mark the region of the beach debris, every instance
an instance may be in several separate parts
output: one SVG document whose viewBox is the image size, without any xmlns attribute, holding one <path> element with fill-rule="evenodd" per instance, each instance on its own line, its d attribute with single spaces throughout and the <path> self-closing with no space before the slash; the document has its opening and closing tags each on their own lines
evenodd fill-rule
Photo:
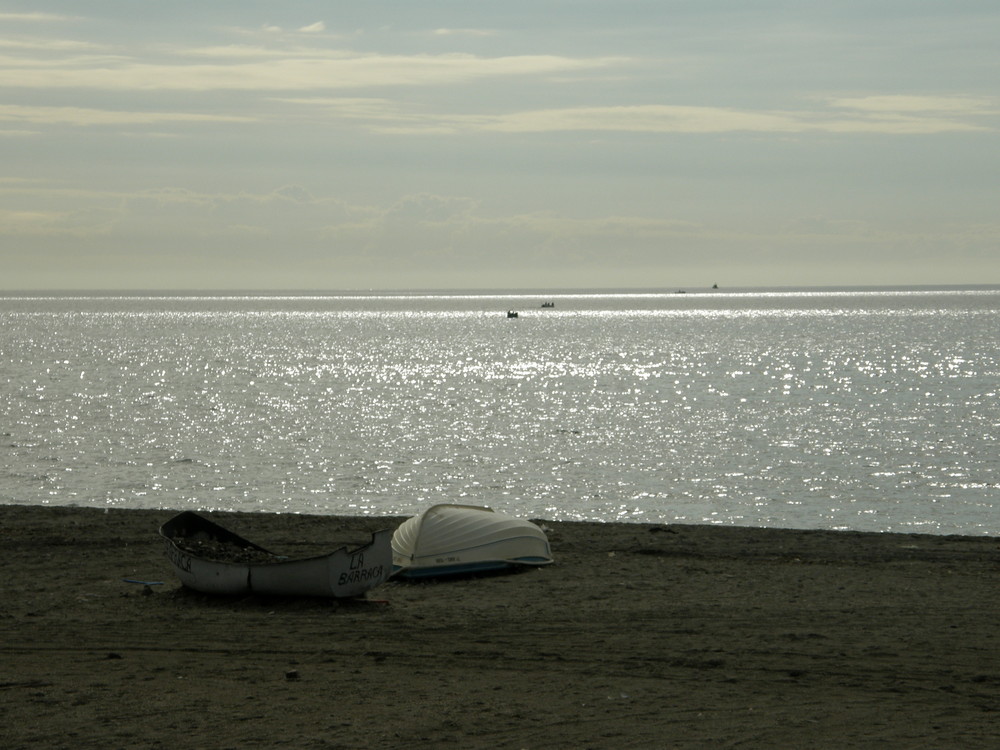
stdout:
<svg viewBox="0 0 1000 750">
<path fill-rule="evenodd" d="M 255 547 L 243 547 L 231 540 L 178 538 L 173 540 L 180 549 L 192 555 L 221 562 L 256 564 L 270 564 L 281 562 L 285 558 Z"/>
</svg>

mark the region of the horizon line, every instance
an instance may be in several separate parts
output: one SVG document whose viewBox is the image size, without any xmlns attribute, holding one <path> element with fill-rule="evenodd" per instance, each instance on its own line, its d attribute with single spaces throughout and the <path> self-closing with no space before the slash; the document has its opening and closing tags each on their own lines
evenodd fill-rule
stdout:
<svg viewBox="0 0 1000 750">
<path fill-rule="evenodd" d="M 107 296 L 204 296 L 227 297 L 264 296 L 364 296 L 368 295 L 391 296 L 472 296 L 541 295 L 617 294 L 670 295 L 690 293 L 712 294 L 795 291 L 885 291 L 926 290 L 931 291 L 1000 290 L 1000 283 L 917 283 L 888 285 L 876 284 L 847 284 L 736 286 L 580 287 L 496 287 L 432 288 L 380 287 L 333 289 L 298 288 L 84 288 L 60 288 L 0 289 L 0 297 L 66 296 L 102 297 Z"/>
</svg>

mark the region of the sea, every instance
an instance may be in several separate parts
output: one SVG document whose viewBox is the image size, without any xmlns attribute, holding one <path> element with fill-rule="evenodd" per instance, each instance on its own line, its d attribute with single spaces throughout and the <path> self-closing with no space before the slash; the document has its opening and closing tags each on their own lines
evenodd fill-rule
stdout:
<svg viewBox="0 0 1000 750">
<path fill-rule="evenodd" d="M 1000 536 L 1000 287 L 969 287 L 292 293 L 0 293 L 0 504 L 389 516 L 412 515 L 435 503 L 465 503 L 529 519 L 698 524 Z"/>
</svg>

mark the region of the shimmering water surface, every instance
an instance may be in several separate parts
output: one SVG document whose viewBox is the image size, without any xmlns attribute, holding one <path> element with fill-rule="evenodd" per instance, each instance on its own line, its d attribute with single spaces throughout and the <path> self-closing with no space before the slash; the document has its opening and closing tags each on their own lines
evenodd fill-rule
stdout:
<svg viewBox="0 0 1000 750">
<path fill-rule="evenodd" d="M 356 514 L 411 514 L 434 502 L 468 502 L 531 518 L 701 523 L 1000 535 L 1000 289 L 729 291 L 666 293 L 113 296 L 11 295 L 0 297 L 0 503 Z"/>
</svg>

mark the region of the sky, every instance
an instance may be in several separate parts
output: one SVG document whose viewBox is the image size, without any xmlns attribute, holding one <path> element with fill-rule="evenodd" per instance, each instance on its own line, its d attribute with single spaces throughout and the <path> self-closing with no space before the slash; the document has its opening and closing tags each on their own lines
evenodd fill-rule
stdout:
<svg viewBox="0 0 1000 750">
<path fill-rule="evenodd" d="M 0 290 L 308 290 L 662 288 L 947 284 L 1000 284 L 1000 2 L 993 0 L 365 0 L 212 0 L 0 0 Z"/>
</svg>

